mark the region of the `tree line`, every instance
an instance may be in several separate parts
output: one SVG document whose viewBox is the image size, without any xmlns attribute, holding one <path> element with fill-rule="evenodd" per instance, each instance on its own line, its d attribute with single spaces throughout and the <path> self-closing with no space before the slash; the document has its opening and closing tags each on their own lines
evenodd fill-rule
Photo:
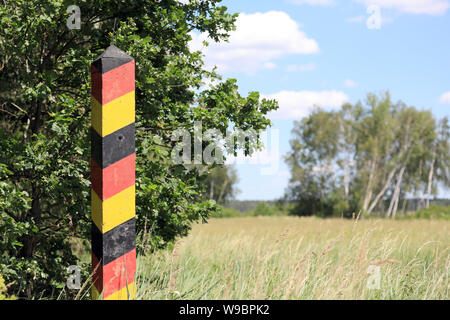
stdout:
<svg viewBox="0 0 450 320">
<path fill-rule="evenodd" d="M 439 188 L 447 188 L 450 184 L 450 129 L 448 118 L 436 119 L 430 111 L 417 109 L 402 102 L 393 103 L 389 91 L 378 95 L 369 93 L 364 103 L 360 101 L 354 104 L 347 103 L 337 110 L 327 111 L 319 108 L 307 117 L 295 123 L 290 142 L 291 150 L 285 158 L 291 173 L 289 185 L 286 191 L 285 200 L 295 203 L 291 213 L 298 215 L 349 216 L 360 212 L 366 215 L 377 215 L 394 218 L 398 213 L 406 210 L 408 198 L 419 198 L 419 207 L 430 207 L 430 198 L 438 193 Z"/>
</svg>

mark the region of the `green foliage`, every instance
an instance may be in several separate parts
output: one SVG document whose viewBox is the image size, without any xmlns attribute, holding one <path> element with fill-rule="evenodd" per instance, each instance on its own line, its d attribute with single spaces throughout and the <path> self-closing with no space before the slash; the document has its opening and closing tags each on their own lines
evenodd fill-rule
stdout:
<svg viewBox="0 0 450 320">
<path fill-rule="evenodd" d="M 287 216 L 291 209 L 291 206 L 287 205 L 275 204 L 270 204 L 265 201 L 259 201 L 253 210 L 249 210 L 242 212 L 230 207 L 222 207 L 211 217 L 218 218 L 223 218 L 244 217 L 267 216 Z"/>
<path fill-rule="evenodd" d="M 12 300 L 16 299 L 15 296 L 8 296 L 7 293 L 7 289 L 3 278 L 0 274 L 0 300 Z"/>
<path fill-rule="evenodd" d="M 423 208 L 413 213 L 406 215 L 405 218 L 412 219 L 418 218 L 419 219 L 437 219 L 450 220 L 450 206 L 443 206 L 433 205 L 427 208 Z"/>
<path fill-rule="evenodd" d="M 333 111 L 317 110 L 303 120 L 296 122 L 292 131 L 291 150 L 285 159 L 291 171 L 291 178 L 285 199 L 295 204 L 290 214 L 303 216 L 316 215 L 325 217 L 334 216 L 350 217 L 361 212 L 365 215 L 376 214 L 395 218 L 397 212 L 406 211 L 406 196 L 410 194 L 420 194 L 427 193 L 427 205 L 432 194 L 436 194 L 438 185 L 449 186 L 450 168 L 450 146 L 449 142 L 450 131 L 447 118 L 437 121 L 429 111 L 422 111 L 401 102 L 393 103 L 390 98 L 390 94 L 388 92 L 378 95 L 368 93 L 366 103 L 344 104 L 340 109 Z"/>
<path fill-rule="evenodd" d="M 224 204 L 228 200 L 233 198 L 239 191 L 235 186 L 238 180 L 236 169 L 232 166 L 221 165 L 213 169 L 207 174 L 203 183 L 206 189 L 205 192 L 205 198 L 214 200 L 220 204 Z"/>
<path fill-rule="evenodd" d="M 273 210 L 273 207 L 264 202 L 260 202 L 255 208 L 254 211 L 254 215 L 257 216 L 274 216 L 275 214 L 275 210 Z"/>
<path fill-rule="evenodd" d="M 224 218 L 241 217 L 247 215 L 241 212 L 231 208 L 223 207 L 221 205 L 220 209 L 215 212 L 212 216 L 214 218 Z"/>
<path fill-rule="evenodd" d="M 287 215 L 288 211 L 286 207 L 285 206 L 275 205 L 271 205 L 266 202 L 260 202 L 255 208 L 253 211 L 253 216 L 282 216 Z"/>
<path fill-rule="evenodd" d="M 176 142 L 171 140 L 172 130 L 182 127 L 192 132 L 194 121 L 202 120 L 204 129 L 217 128 L 223 135 L 230 128 L 264 130 L 270 123 L 265 114 L 277 107 L 276 102 L 259 98 L 258 92 L 252 92 L 246 97 L 240 95 L 234 78 L 223 80 L 213 71 L 204 70 L 201 52 L 190 52 L 188 46 L 192 32 L 205 32 L 215 41 L 226 41 L 228 32 L 233 29 L 236 16 L 226 12 L 226 8 L 218 5 L 219 0 L 195 1 L 184 4 L 174 0 L 163 1 L 131 0 L 121 1 L 81 0 L 76 3 L 81 9 L 81 30 L 67 29 L 67 8 L 73 2 L 62 0 L 44 0 L 30 1 L 12 0 L 0 5 L 0 116 L 0 272 L 11 285 L 8 289 L 20 296 L 33 297 L 38 295 L 53 296 L 64 286 L 67 266 L 78 263 L 70 247 L 69 239 L 75 237 L 88 239 L 90 231 L 89 133 L 90 121 L 90 64 L 111 42 L 114 24 L 117 17 L 115 44 L 134 57 L 136 64 L 136 207 L 138 232 L 147 226 L 151 233 L 151 249 L 161 248 L 178 236 L 187 235 L 193 221 L 204 220 L 217 209 L 214 201 L 202 201 L 204 189 L 199 172 L 195 170 L 188 171 L 171 161 L 170 153 Z M 205 81 L 217 80 L 218 84 L 200 92 Z M 250 152 L 258 148 L 257 144 L 235 147 Z"/>
</svg>

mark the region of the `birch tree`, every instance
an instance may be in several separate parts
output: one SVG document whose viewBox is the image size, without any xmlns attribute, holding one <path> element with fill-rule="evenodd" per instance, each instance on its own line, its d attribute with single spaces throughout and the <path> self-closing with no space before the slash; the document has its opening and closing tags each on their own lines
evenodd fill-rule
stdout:
<svg viewBox="0 0 450 320">
<path fill-rule="evenodd" d="M 319 210 L 321 215 L 345 214 L 339 210 L 361 211 L 365 214 L 377 214 L 395 218 L 399 209 L 406 211 L 408 197 L 414 197 L 419 191 L 427 197 L 427 206 L 431 194 L 436 192 L 439 187 L 449 186 L 449 144 L 450 132 L 447 118 L 443 119 L 437 127 L 437 121 L 430 111 L 419 110 L 400 101 L 395 103 L 391 101 L 389 91 L 378 95 L 368 94 L 364 103 L 345 104 L 337 111 L 316 110 L 307 117 L 295 123 L 291 143 L 291 152 L 287 155 L 286 160 L 292 174 L 289 186 L 285 197 L 296 202 L 295 210 L 303 215 Z"/>
</svg>

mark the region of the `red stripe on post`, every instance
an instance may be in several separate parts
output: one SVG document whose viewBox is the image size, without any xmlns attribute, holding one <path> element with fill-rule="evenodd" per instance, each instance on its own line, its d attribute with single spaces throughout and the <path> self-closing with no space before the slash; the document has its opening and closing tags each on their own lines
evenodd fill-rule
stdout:
<svg viewBox="0 0 450 320">
<path fill-rule="evenodd" d="M 135 63 L 134 60 L 102 74 L 91 64 L 92 94 L 97 101 L 102 105 L 112 101 L 134 90 L 135 90 Z"/>
<path fill-rule="evenodd" d="M 134 280 L 136 269 L 136 249 L 135 249 L 111 262 L 106 265 L 102 266 L 100 261 L 97 258 L 93 252 L 92 255 L 92 265 L 94 269 L 93 278 L 93 282 L 98 292 L 103 294 L 103 299 L 104 299 L 115 292 L 133 283 L 135 279 Z"/>
<path fill-rule="evenodd" d="M 95 160 L 91 158 L 91 179 L 92 187 L 100 199 L 104 200 L 135 184 L 135 153 L 134 153 L 126 157 L 105 168 L 102 170 Z"/>
</svg>

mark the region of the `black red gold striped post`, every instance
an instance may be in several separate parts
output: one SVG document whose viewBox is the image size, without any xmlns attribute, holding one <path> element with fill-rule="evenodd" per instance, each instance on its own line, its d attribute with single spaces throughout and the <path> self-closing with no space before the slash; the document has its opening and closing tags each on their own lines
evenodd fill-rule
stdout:
<svg viewBox="0 0 450 320">
<path fill-rule="evenodd" d="M 93 278 L 92 299 L 125 300 L 134 297 L 135 289 L 134 282 L 136 266 L 135 203 L 135 64 L 134 59 L 118 48 L 111 44 L 91 65 L 92 93 L 91 143 L 92 221 L 92 258 Z"/>
</svg>

